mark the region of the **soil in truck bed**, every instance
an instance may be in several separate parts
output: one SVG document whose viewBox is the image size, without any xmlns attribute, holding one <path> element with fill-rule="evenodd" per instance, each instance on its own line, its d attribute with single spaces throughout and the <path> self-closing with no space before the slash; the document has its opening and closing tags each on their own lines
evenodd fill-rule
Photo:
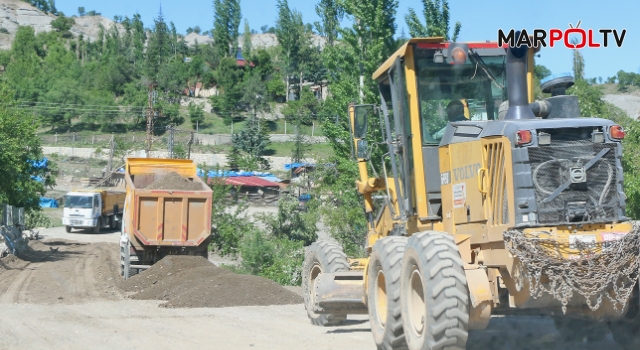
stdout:
<svg viewBox="0 0 640 350">
<path fill-rule="evenodd" d="M 238 274 L 226 268 L 215 266 L 203 257 L 191 256 L 167 256 L 147 270 L 126 280 L 124 288 L 128 292 L 135 292 L 130 298 L 141 300 L 162 300 L 167 301 L 160 306 L 171 308 L 186 308 L 279 305 L 303 303 L 302 297 L 270 280 L 257 276 Z"/>
<path fill-rule="evenodd" d="M 147 186 L 145 189 L 168 190 L 179 190 L 194 191 L 203 190 L 203 185 L 197 182 L 193 182 L 175 172 L 171 172 Z"/>
</svg>

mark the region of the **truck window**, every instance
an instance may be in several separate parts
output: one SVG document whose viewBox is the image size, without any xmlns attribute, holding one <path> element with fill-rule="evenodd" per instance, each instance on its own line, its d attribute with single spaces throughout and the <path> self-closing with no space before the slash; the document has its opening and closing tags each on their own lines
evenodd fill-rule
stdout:
<svg viewBox="0 0 640 350">
<path fill-rule="evenodd" d="M 65 196 L 64 202 L 64 206 L 67 208 L 92 208 L 92 199 L 91 197 L 83 196 Z"/>
<path fill-rule="evenodd" d="M 97 196 L 95 196 L 94 199 L 94 207 L 99 207 L 99 200 Z"/>
</svg>

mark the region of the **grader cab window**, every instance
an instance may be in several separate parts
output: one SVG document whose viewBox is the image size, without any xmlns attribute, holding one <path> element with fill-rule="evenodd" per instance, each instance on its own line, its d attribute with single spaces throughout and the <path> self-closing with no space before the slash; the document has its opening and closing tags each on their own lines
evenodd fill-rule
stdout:
<svg viewBox="0 0 640 350">
<path fill-rule="evenodd" d="M 439 144 L 448 123 L 452 122 L 470 120 L 490 120 L 497 119 L 499 106 L 506 98 L 505 53 L 500 49 L 471 49 L 464 64 L 450 64 L 433 58 L 438 51 L 434 48 L 418 48 L 416 50 L 416 69 L 423 145 L 430 145 Z"/>
</svg>

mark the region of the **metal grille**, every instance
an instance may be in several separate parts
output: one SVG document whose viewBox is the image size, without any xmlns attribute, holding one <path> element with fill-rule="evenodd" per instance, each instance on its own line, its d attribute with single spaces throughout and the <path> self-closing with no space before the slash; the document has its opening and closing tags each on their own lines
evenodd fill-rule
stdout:
<svg viewBox="0 0 640 350">
<path fill-rule="evenodd" d="M 528 149 L 536 198 L 538 206 L 538 222 L 546 224 L 556 224 L 578 222 L 599 222 L 615 220 L 619 201 L 616 186 L 616 144 L 599 144 L 580 142 L 571 142 L 561 145 Z"/>
<path fill-rule="evenodd" d="M 506 224 L 509 222 L 507 193 L 506 188 L 506 175 L 504 163 L 505 159 L 504 142 L 496 142 L 484 145 L 489 183 L 489 201 L 491 206 L 490 217 L 491 224 L 496 225 Z"/>
</svg>

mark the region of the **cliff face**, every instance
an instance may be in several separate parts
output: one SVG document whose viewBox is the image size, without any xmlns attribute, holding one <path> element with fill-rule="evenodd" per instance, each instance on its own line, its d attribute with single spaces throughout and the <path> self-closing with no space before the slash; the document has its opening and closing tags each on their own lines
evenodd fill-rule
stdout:
<svg viewBox="0 0 640 350">
<path fill-rule="evenodd" d="M 52 31 L 51 22 L 58 17 L 51 14 L 47 14 L 39 10 L 33 6 L 25 2 L 16 0 L 0 0 L 0 28 L 5 28 L 10 34 L 4 34 L 0 33 L 0 49 L 10 49 L 12 41 L 19 26 L 29 26 L 33 27 L 36 33 Z M 75 24 L 70 31 L 76 36 L 83 35 L 85 39 L 92 41 L 96 40 L 100 29 L 100 23 L 105 29 L 109 29 L 114 22 L 102 16 L 85 16 L 83 17 L 74 17 Z"/>
</svg>

